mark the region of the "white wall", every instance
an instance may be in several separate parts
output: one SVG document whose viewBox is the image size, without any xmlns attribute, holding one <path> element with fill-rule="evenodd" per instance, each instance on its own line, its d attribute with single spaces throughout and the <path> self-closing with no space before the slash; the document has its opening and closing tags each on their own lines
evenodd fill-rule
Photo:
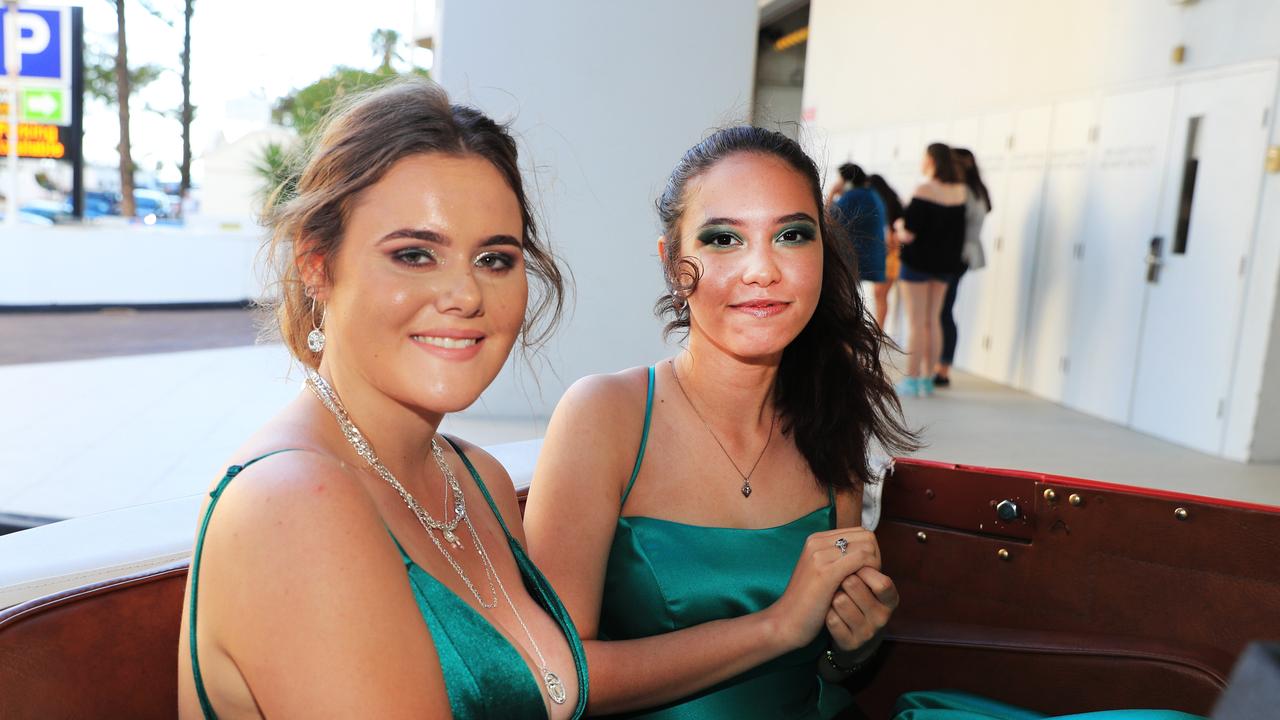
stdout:
<svg viewBox="0 0 1280 720">
<path fill-rule="evenodd" d="M 980 115 L 994 108 L 1036 103 L 1105 86 L 1156 80 L 1176 72 L 1203 69 L 1280 55 L 1280 4 L 1272 0 L 1206 0 L 1179 6 L 1167 0 L 1043 0 L 1035 3 L 1022 0 L 901 0 L 890 3 L 874 0 L 811 0 L 804 107 L 813 109 L 818 126 L 836 129 L 883 126 L 905 121 Z M 1177 67 L 1169 61 L 1173 47 L 1186 45 L 1185 63 Z"/>
<path fill-rule="evenodd" d="M 972 146 L 1001 196 L 984 240 L 1006 245 L 989 269 L 965 277 L 956 313 L 963 318 L 958 365 L 1120 422 L 1128 421 L 1131 382 L 1112 386 L 1082 380 L 1107 364 L 1136 364 L 1142 309 L 1131 318 L 1116 317 L 1114 296 L 1080 297 L 1083 287 L 1103 273 L 1113 275 L 1108 287 L 1133 301 L 1136 257 L 1098 231 L 1129 223 L 1128 235 L 1156 234 L 1135 204 L 1148 201 L 1169 216 L 1169 197 L 1158 186 L 1179 181 L 1165 160 L 1182 149 L 1164 145 L 1176 136 L 1159 119 L 1171 111 L 1174 85 L 1248 67 L 1273 72 L 1280 57 L 1280 4 L 1270 0 L 1204 0 L 1184 6 L 1161 0 L 1024 3 L 1012 0 L 905 1 L 891 4 L 852 0 L 814 0 L 811 4 L 804 105 L 814 146 L 828 168 L 858 149 L 904 193 L 909 193 L 922 145 L 934 139 Z M 1205 437 L 1179 441 L 1235 459 L 1280 460 L 1280 341 L 1274 338 L 1280 258 L 1280 176 L 1259 173 L 1242 191 L 1261 197 L 1242 276 L 1228 292 L 1240 292 L 1240 316 L 1223 318 L 1239 329 L 1221 353 L 1230 358 L 1219 426 Z M 1109 177 L 1114 190 L 1138 183 L 1151 198 L 1103 198 L 1093 183 Z M 1271 107 L 1270 143 L 1280 143 L 1274 93 L 1267 93 L 1249 113 Z M 1099 343 L 1099 323 L 1131 339 L 1081 351 L 1083 339 Z M 1102 140 L 1076 136 L 1091 123 L 1102 128 Z M 1116 133 L 1129 123 L 1132 137 L 1117 146 Z M 1170 54 L 1181 44 L 1186 61 L 1175 65 Z M 1107 113 L 1132 98 L 1124 117 Z M 1138 102 L 1150 90 L 1159 107 Z M 1069 360 L 1071 379 L 1057 365 Z M 1077 217 L 1086 208 L 1098 217 Z M 1102 374 L 1124 375 L 1114 366 Z M 1146 116 L 1149 129 L 1135 126 Z"/>
<path fill-rule="evenodd" d="M 748 117 L 751 102 L 757 26 L 756 4 L 739 0 L 600 2 L 594 0 L 530 3 L 517 0 L 441 0 L 437 19 L 435 76 L 456 102 L 472 103 L 500 120 L 513 120 L 529 185 L 539 205 L 542 234 L 573 273 L 577 285 L 563 325 L 543 354 L 536 380 L 518 353 L 480 402 L 481 408 L 497 415 L 548 414 L 566 386 L 583 375 L 651 363 L 668 351 L 651 307 L 663 288 L 655 245 L 659 230 L 652 202 L 681 153 L 715 127 Z"/>
<path fill-rule="evenodd" d="M 165 227 L 65 227 L 33 228 L 21 226 L 15 229 L 0 228 L 0 305 L 46 305 L 238 302 L 259 297 L 258 287 L 252 265 L 262 237 L 259 229 L 240 232 L 199 231 Z"/>
</svg>

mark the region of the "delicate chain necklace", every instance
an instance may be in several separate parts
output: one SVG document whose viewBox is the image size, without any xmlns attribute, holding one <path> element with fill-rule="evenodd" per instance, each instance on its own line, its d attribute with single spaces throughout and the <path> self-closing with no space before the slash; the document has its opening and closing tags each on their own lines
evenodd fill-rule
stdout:
<svg viewBox="0 0 1280 720">
<path fill-rule="evenodd" d="M 730 463 L 742 479 L 741 493 L 745 498 L 749 498 L 752 492 L 750 480 L 763 457 L 771 441 L 776 424 L 776 412 L 772 416 L 769 434 L 763 447 L 749 471 L 744 474 L 742 471 L 696 406 L 681 382 L 677 372 L 674 360 L 670 361 L 672 374 L 679 389 L 689 405 L 702 422 L 704 426 Z"/>
<path fill-rule="evenodd" d="M 550 699 L 557 704 L 564 704 L 568 696 L 560 677 L 550 670 L 538 645 L 508 593 L 466 510 L 464 497 L 459 483 L 443 455 L 443 449 L 433 436 L 431 443 L 433 456 L 446 481 L 446 514 L 449 495 L 452 491 L 454 516 L 450 522 L 440 522 L 430 516 L 379 459 L 371 446 L 351 420 L 335 391 L 321 375 L 307 368 L 307 385 L 337 420 L 346 438 L 356 451 L 374 470 L 381 478 L 394 488 L 417 517 L 435 546 L 456 572 L 482 608 L 492 609 L 497 607 L 497 590 L 501 592 L 527 638 L 538 663 L 538 668 Z M 483 599 L 462 567 L 432 530 L 438 530 L 455 549 L 463 546 L 454 531 L 459 522 L 465 524 L 483 564 L 491 598 L 488 602 Z"/>
</svg>

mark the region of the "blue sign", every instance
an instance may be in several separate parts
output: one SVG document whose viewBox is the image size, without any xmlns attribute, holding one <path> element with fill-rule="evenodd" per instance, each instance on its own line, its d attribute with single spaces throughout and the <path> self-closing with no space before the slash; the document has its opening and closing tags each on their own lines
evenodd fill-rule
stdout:
<svg viewBox="0 0 1280 720">
<path fill-rule="evenodd" d="M 16 45 L 22 54 L 20 75 L 24 78 L 65 79 L 70 73 L 69 61 L 64 32 L 70 29 L 64 27 L 65 9 L 22 9 L 17 14 L 19 39 Z M 0 75 L 5 75 L 9 72 L 5 62 L 7 53 L 3 52 L 6 34 L 0 34 Z M 5 28 L 10 21 L 8 10 L 4 10 L 0 15 L 4 23 L 0 28 Z"/>
</svg>

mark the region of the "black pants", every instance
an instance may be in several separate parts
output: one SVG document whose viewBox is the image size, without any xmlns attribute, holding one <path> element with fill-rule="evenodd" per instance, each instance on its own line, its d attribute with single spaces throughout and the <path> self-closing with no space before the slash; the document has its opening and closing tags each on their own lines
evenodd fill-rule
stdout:
<svg viewBox="0 0 1280 720">
<path fill-rule="evenodd" d="M 943 342 L 940 358 L 940 364 L 951 367 L 954 358 L 957 341 L 957 329 L 953 315 L 953 309 L 956 298 L 958 284 L 965 271 L 961 270 L 948 284 L 940 314 L 940 318 Z"/>
</svg>

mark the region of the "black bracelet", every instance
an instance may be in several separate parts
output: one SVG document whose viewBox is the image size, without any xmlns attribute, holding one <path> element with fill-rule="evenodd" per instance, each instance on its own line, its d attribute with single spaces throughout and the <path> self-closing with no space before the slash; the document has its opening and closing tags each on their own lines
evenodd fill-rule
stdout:
<svg viewBox="0 0 1280 720">
<path fill-rule="evenodd" d="M 825 657 L 830 666 L 838 672 L 845 674 L 853 674 L 859 670 L 874 656 L 874 652 L 870 654 L 865 658 L 855 663 L 850 667 L 845 667 L 837 663 L 834 652 L 830 649 L 825 650 Z"/>
</svg>

